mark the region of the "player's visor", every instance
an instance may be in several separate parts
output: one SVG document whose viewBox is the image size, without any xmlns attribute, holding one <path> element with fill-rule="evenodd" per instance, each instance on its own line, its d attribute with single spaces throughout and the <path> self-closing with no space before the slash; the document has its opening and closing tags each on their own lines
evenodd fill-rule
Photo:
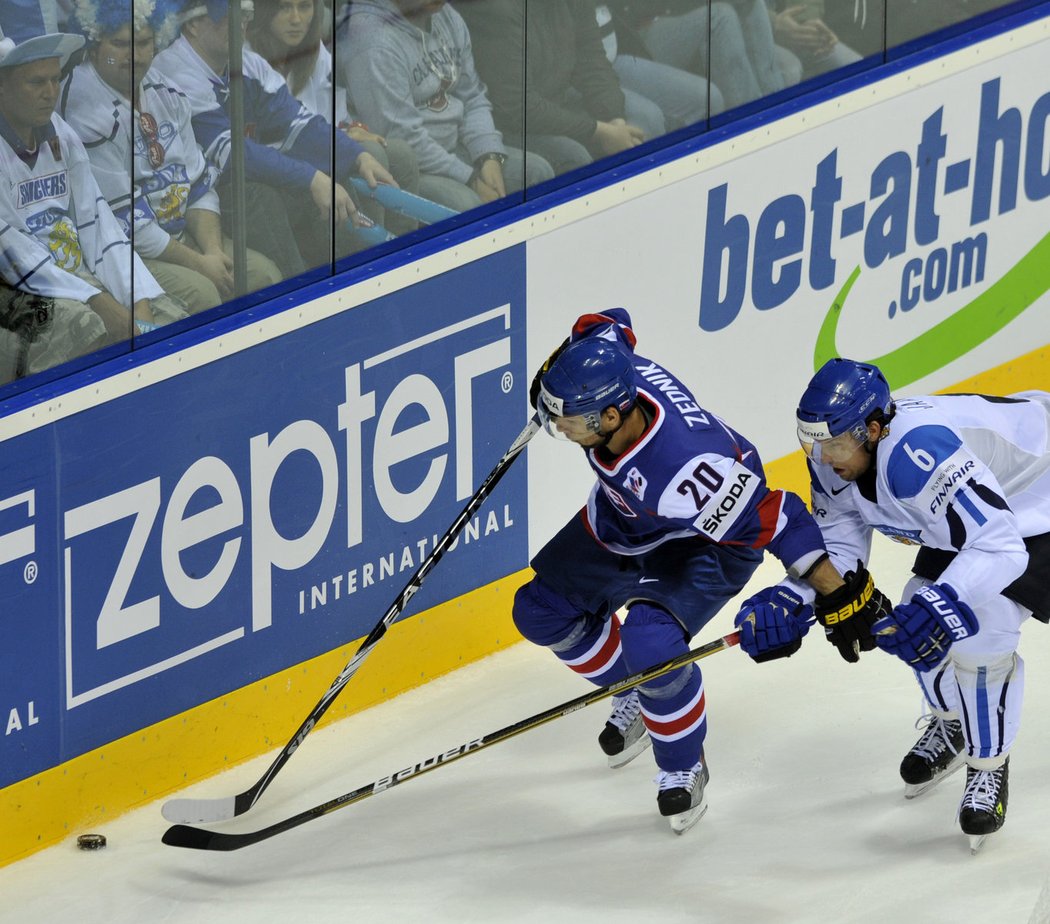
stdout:
<svg viewBox="0 0 1050 924">
<path fill-rule="evenodd" d="M 541 400 L 538 409 L 539 417 L 546 431 L 557 439 L 576 442 L 600 431 L 600 422 L 598 415 L 591 413 L 583 415 L 560 416 L 552 413 Z"/>
<path fill-rule="evenodd" d="M 830 464 L 847 461 L 867 439 L 867 428 L 865 424 L 858 423 L 846 431 L 836 436 L 822 439 L 817 432 L 819 428 L 812 424 L 799 420 L 798 435 L 801 446 L 808 457 L 818 464 Z"/>
</svg>

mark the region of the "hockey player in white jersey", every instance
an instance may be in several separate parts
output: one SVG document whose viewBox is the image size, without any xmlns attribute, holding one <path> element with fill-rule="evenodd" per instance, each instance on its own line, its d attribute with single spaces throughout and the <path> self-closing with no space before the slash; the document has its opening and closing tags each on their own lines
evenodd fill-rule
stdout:
<svg viewBox="0 0 1050 924">
<path fill-rule="evenodd" d="M 184 94 L 151 68 L 157 41 L 171 40 L 175 30 L 175 3 L 163 0 L 75 0 L 76 21 L 88 39 L 87 55 L 65 80 L 57 109 L 83 141 L 97 182 L 138 253 L 161 285 L 197 313 L 234 298 L 232 242 L 221 233 L 218 195 L 213 188 L 213 176 L 196 141 L 191 127 L 192 109 Z M 278 283 L 282 277 L 273 262 L 253 250 L 246 251 L 246 289 L 251 293 Z"/>
<path fill-rule="evenodd" d="M 133 253 L 128 240 L 99 191 L 82 144 L 66 123 L 54 113 L 62 65 L 83 43 L 82 36 L 51 34 L 30 38 L 16 46 L 8 38 L 0 42 L 0 171 L 6 181 L 0 185 L 0 272 L 8 304 L 18 304 L 8 293 L 26 293 L 36 298 L 37 309 L 25 317 L 11 317 L 10 311 L 0 311 L 0 326 L 7 330 L 1 351 L 17 353 L 5 377 L 39 371 L 108 344 L 128 339 L 136 328 L 142 333 L 153 329 L 158 321 L 172 321 L 186 313 L 168 297 Z"/>
<path fill-rule="evenodd" d="M 814 513 L 834 562 L 843 569 L 868 558 L 873 532 L 920 547 L 901 604 L 872 627 L 874 643 L 912 666 L 933 715 L 927 729 L 900 765 L 908 798 L 918 795 L 964 764 L 968 770 L 958 819 L 974 850 L 1005 822 L 1008 794 L 1009 755 L 1019 727 L 1024 685 L 1024 664 L 1017 650 L 1021 624 L 1031 615 L 1046 623 L 1050 614 L 1050 393 L 1032 391 L 1009 396 L 945 395 L 892 400 L 886 380 L 877 366 L 835 358 L 816 373 L 798 404 L 798 436 L 809 458 Z M 782 625 L 785 609 L 761 606 L 752 618 L 764 627 Z M 808 592 L 798 585 L 778 589 L 804 599 Z M 768 646 L 757 644 L 752 650 L 768 653 Z"/>
<path fill-rule="evenodd" d="M 530 396 L 548 431 L 583 446 L 597 481 L 585 506 L 531 561 L 537 576 L 517 592 L 513 609 L 516 626 L 528 640 L 550 648 L 569 668 L 598 685 L 607 684 L 688 651 L 688 642 L 746 583 L 768 549 L 790 572 L 825 594 L 846 587 L 826 556 L 819 529 L 798 496 L 768 488 L 756 447 L 699 404 L 684 383 L 656 363 L 634 353 L 635 338 L 627 311 L 613 309 L 579 318 L 568 341 L 538 371 Z M 614 699 L 612 714 L 598 740 L 612 767 L 622 766 L 652 743 L 658 774 L 658 808 L 679 834 L 697 821 L 706 808 L 705 786 L 710 775 L 703 748 L 706 731 L 706 699 L 701 670 L 693 663 Z M 774 658 L 796 651 L 809 622 L 801 615 L 777 635 Z M 844 647 L 853 643 L 853 626 L 877 615 L 857 601 L 858 616 L 834 629 Z M 622 626 L 616 614 L 621 607 L 629 609 Z"/>
</svg>

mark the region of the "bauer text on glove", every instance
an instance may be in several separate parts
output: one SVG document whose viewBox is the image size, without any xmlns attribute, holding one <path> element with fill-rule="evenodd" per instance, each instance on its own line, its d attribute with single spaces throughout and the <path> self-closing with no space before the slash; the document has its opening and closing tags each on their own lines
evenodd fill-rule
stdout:
<svg viewBox="0 0 1050 924">
<path fill-rule="evenodd" d="M 980 627 L 972 609 L 958 598 L 956 591 L 949 584 L 932 584 L 922 588 L 914 594 L 910 602 L 898 606 L 887 616 L 878 620 L 872 628 L 878 647 L 900 658 L 918 671 L 925 672 L 937 666 L 946 656 L 952 644 L 975 635 Z"/>
</svg>

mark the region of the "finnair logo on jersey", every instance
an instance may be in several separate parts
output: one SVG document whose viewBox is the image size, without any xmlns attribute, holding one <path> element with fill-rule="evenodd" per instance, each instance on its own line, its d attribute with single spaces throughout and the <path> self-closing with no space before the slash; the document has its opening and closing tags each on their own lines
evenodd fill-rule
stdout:
<svg viewBox="0 0 1050 924">
<path fill-rule="evenodd" d="M 951 100 L 928 113 L 906 147 L 889 151 L 868 170 L 858 166 L 867 153 L 850 149 L 842 158 L 836 146 L 816 164 L 811 178 L 770 202 L 758 214 L 737 211 L 735 190 L 726 182 L 708 191 L 700 284 L 699 327 L 716 332 L 732 324 L 748 300 L 760 311 L 778 308 L 805 286 L 818 292 L 840 284 L 858 262 L 870 270 L 900 261 L 899 288 L 886 299 L 889 317 L 982 282 L 989 253 L 989 234 L 985 231 L 943 242 L 942 216 L 952 214 L 943 227 L 978 226 L 1014 210 L 1022 201 L 1039 202 L 1050 197 L 1050 176 L 1045 155 L 1050 134 L 1050 92 L 1041 96 L 1025 111 L 1003 99 L 1002 77 L 984 82 L 977 99 Z M 971 138 L 953 145 L 945 124 L 968 126 Z M 840 259 L 848 261 L 846 275 L 841 272 Z"/>
<path fill-rule="evenodd" d="M 19 183 L 17 198 L 19 208 L 23 208 L 33 203 L 52 198 L 57 198 L 65 196 L 67 192 L 67 173 L 63 170 L 47 176 L 34 178 Z"/>
</svg>

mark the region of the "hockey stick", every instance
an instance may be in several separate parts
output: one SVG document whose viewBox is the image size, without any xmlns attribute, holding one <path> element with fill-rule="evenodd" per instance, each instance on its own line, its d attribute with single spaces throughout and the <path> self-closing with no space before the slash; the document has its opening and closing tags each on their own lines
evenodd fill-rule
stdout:
<svg viewBox="0 0 1050 924">
<path fill-rule="evenodd" d="M 739 633 L 735 632 L 679 656 L 523 720 L 457 746 L 265 828 L 253 832 L 237 833 L 216 832 L 186 825 L 176 825 L 168 829 L 161 838 L 166 845 L 200 850 L 231 851 L 254 844 L 363 800 L 493 745 L 570 714 L 624 690 L 637 686 L 673 670 L 731 647 L 739 642 Z"/>
<path fill-rule="evenodd" d="M 253 806 L 385 634 L 387 629 L 403 611 L 426 577 L 442 557 L 461 530 L 495 488 L 506 472 L 541 426 L 535 414 L 526 427 L 517 437 L 413 575 L 408 583 L 361 644 L 351 660 L 343 669 L 260 779 L 247 790 L 235 796 L 212 799 L 172 799 L 162 806 L 162 814 L 168 821 L 185 823 L 223 821 L 245 813 Z"/>
</svg>

